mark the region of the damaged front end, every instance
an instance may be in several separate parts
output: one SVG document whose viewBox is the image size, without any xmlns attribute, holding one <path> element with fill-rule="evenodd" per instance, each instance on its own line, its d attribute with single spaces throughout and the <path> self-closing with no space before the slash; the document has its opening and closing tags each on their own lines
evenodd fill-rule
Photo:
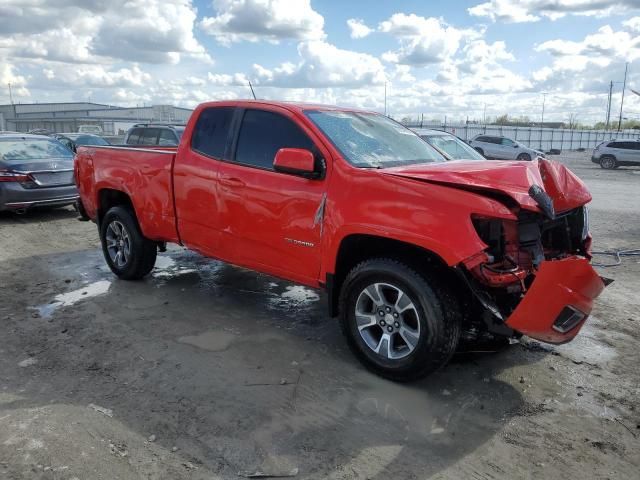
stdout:
<svg viewBox="0 0 640 480">
<path fill-rule="evenodd" d="M 582 206 L 556 214 L 551 200 L 539 186 L 531 191 L 531 195 L 541 205 L 538 212 L 522 209 L 517 212 L 515 220 L 494 219 L 479 217 L 471 218 L 479 237 L 488 246 L 485 250 L 463 262 L 462 276 L 484 308 L 484 320 L 492 333 L 508 335 L 514 331 L 550 343 L 563 343 L 572 339 L 591 312 L 593 301 L 606 285 L 589 264 L 591 238 L 589 234 L 587 206 Z"/>
</svg>

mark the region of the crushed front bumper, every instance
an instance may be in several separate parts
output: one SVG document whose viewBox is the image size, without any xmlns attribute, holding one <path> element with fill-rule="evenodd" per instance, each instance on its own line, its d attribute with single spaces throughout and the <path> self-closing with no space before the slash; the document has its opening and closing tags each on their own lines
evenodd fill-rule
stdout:
<svg viewBox="0 0 640 480">
<path fill-rule="evenodd" d="M 543 261 L 530 288 L 516 308 L 505 322 L 507 326 L 530 337 L 544 342 L 556 344 L 565 343 L 573 339 L 577 334 L 591 312 L 594 299 L 604 290 L 605 284 L 586 258 L 574 256 L 558 260 Z"/>
</svg>

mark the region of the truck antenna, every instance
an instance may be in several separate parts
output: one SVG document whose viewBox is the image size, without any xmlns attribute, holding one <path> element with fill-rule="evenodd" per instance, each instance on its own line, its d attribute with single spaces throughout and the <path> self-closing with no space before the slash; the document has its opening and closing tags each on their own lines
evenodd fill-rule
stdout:
<svg viewBox="0 0 640 480">
<path fill-rule="evenodd" d="M 253 99 L 256 100 L 256 96 L 251 83 L 249 79 L 248 82 L 248 83 L 251 90 L 252 96 L 253 94 Z"/>
</svg>

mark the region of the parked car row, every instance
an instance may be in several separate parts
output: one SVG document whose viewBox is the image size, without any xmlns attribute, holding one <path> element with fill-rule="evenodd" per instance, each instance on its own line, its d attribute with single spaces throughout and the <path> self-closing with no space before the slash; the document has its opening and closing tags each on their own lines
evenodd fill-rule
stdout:
<svg viewBox="0 0 640 480">
<path fill-rule="evenodd" d="M 78 196 L 72 180 L 73 156 L 79 146 L 110 146 L 109 142 L 103 137 L 101 127 L 83 124 L 77 133 L 53 133 L 41 129 L 27 134 L 15 132 L 0 132 L 0 210 L 12 210 L 21 212 L 31 207 L 40 205 L 59 206 L 74 204 Z M 493 159 L 530 161 L 538 157 L 546 157 L 543 152 L 529 148 L 509 138 L 483 134 L 477 135 L 467 142 L 447 132 L 430 129 L 416 129 L 416 133 L 448 161 Z M 135 147 L 151 146 L 162 147 L 173 147 L 178 145 L 185 130 L 185 125 L 156 123 L 137 123 L 128 130 L 122 146 Z M 598 145 L 593 152 L 591 160 L 605 169 L 613 169 L 623 166 L 640 165 L 640 142 L 635 140 L 608 140 Z M 87 218 L 80 203 L 75 204 L 82 217 Z"/>
</svg>

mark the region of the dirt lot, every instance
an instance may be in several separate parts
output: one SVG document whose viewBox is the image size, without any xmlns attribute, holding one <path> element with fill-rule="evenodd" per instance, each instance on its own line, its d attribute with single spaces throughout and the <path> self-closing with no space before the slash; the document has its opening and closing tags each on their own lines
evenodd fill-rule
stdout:
<svg viewBox="0 0 640 480">
<path fill-rule="evenodd" d="M 615 281 L 600 298 L 594 315 L 576 342 L 553 348 L 524 340 L 499 353 L 460 356 L 442 371 L 416 384 L 397 385 L 368 374 L 349 353 L 335 321 L 327 318 L 323 296 L 305 288 L 205 259 L 175 247 L 161 256 L 151 277 L 138 283 L 119 282 L 108 271 L 101 256 L 94 224 L 78 222 L 70 209 L 16 216 L 0 213 L 0 479 L 232 479 L 243 473 L 295 474 L 295 478 L 363 479 L 630 478 L 640 478 L 640 258 L 627 257 L 621 266 L 601 270 Z M 585 153 L 561 156 L 592 189 L 591 220 L 596 249 L 640 248 L 640 169 L 602 170 L 588 161 Z"/>
</svg>

